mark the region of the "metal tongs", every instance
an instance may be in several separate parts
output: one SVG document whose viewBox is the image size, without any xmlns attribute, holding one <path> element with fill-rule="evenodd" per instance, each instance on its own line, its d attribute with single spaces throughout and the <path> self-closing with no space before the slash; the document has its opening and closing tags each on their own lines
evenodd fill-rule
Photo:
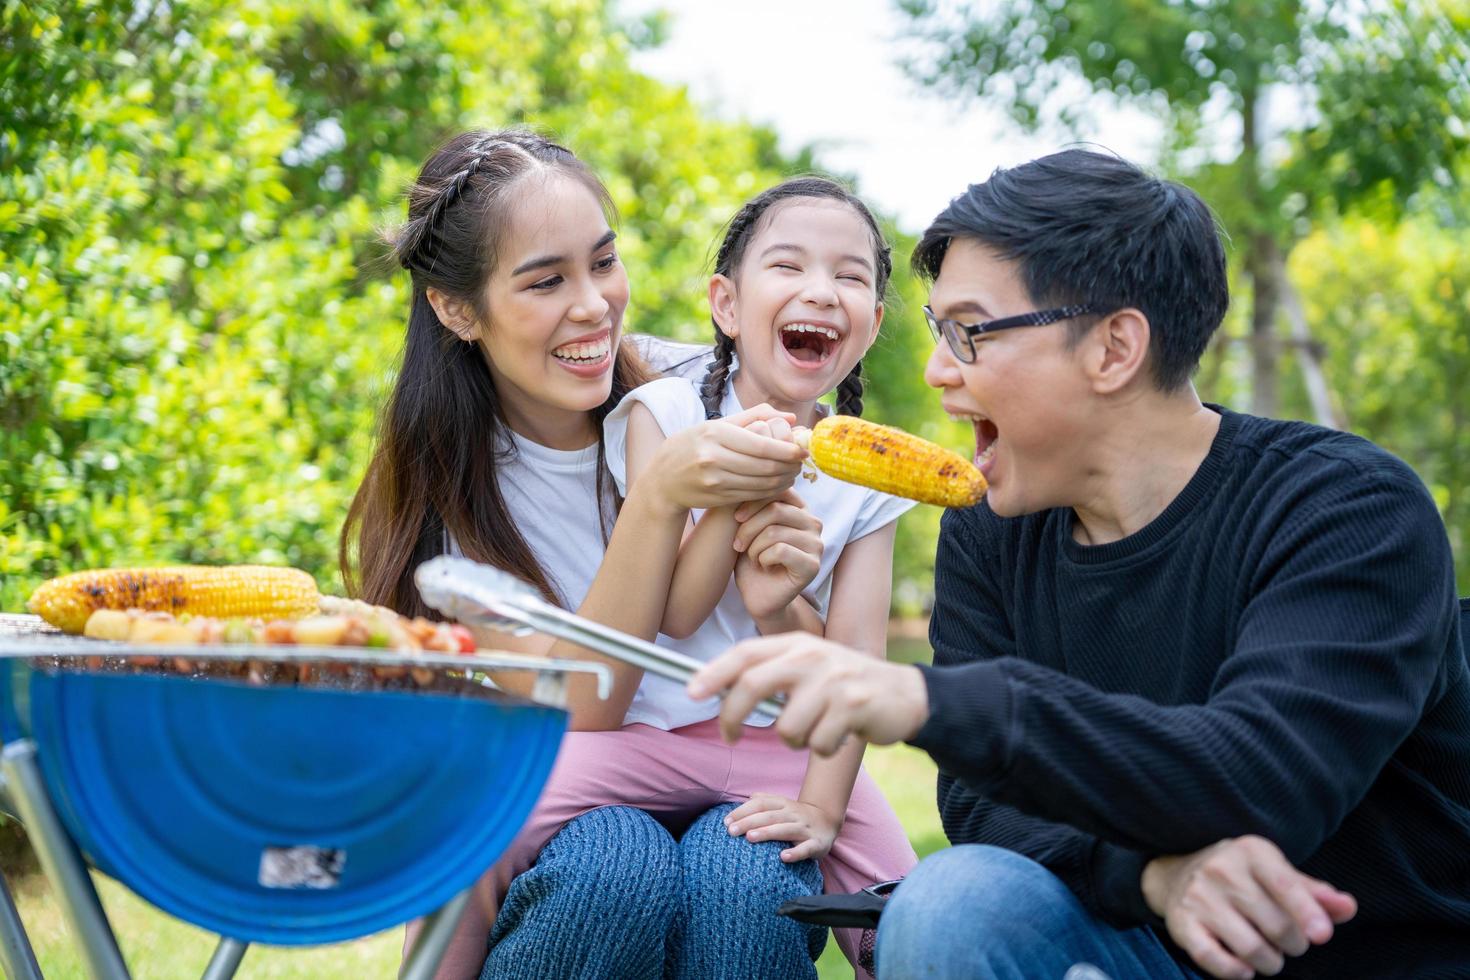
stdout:
<svg viewBox="0 0 1470 980">
<path fill-rule="evenodd" d="M 704 664 L 700 661 L 566 611 L 545 601 L 534 589 L 510 573 L 462 557 L 440 556 L 419 565 L 413 578 L 425 603 L 450 618 L 468 625 L 484 626 L 517 636 L 537 632 L 551 635 L 681 684 L 686 684 Z M 757 704 L 756 713 L 775 718 L 784 706 L 777 699 L 767 698 Z"/>
</svg>

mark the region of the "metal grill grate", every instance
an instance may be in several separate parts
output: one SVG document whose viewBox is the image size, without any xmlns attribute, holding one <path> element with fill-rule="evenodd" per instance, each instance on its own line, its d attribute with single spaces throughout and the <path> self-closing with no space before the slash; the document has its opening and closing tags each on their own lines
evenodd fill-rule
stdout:
<svg viewBox="0 0 1470 980">
<path fill-rule="evenodd" d="M 0 638 L 63 635 L 61 631 L 47 623 L 38 616 L 30 615 L 0 613 Z"/>
</svg>

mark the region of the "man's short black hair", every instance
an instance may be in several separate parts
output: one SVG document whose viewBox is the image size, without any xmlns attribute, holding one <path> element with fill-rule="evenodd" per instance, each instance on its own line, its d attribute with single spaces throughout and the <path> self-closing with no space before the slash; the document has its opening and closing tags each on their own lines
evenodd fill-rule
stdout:
<svg viewBox="0 0 1470 980">
<path fill-rule="evenodd" d="M 1017 263 L 1029 295 L 1038 308 L 1088 303 L 1106 311 L 1132 307 L 1142 311 L 1151 326 L 1150 363 L 1156 387 L 1169 392 L 1185 386 L 1224 316 L 1229 302 L 1225 255 L 1214 214 L 1194 192 L 1180 184 L 1159 179 L 1115 156 L 1082 149 L 1069 149 L 1008 169 L 997 169 L 990 178 L 955 198 L 927 229 L 912 256 L 913 271 L 932 281 L 937 277 L 950 243 L 956 238 L 972 240 Z M 1086 317 L 1071 327 L 1074 343 L 1097 321 Z"/>
</svg>

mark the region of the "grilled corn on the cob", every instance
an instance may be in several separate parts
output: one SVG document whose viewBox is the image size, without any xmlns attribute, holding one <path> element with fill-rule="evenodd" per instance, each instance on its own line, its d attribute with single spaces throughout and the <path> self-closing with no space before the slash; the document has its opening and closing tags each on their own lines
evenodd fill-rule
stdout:
<svg viewBox="0 0 1470 980">
<path fill-rule="evenodd" d="M 978 468 L 959 454 L 901 430 L 854 417 L 837 415 L 819 421 L 804 442 L 818 468 L 833 477 L 894 495 L 947 507 L 967 507 L 981 500 L 988 486 Z"/>
<path fill-rule="evenodd" d="M 80 634 L 92 612 L 98 609 L 138 609 L 221 617 L 256 617 L 264 619 L 294 619 L 316 612 L 320 597 L 313 578 L 302 570 L 284 567 L 243 565 L 239 566 L 178 566 L 151 568 L 90 570 L 62 576 L 43 583 L 31 597 L 28 604 L 31 611 L 67 633 Z"/>
</svg>

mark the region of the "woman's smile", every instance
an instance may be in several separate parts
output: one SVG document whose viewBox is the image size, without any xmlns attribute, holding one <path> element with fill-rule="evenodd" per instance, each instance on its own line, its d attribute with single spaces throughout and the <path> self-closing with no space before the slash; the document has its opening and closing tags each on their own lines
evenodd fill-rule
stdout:
<svg viewBox="0 0 1470 980">
<path fill-rule="evenodd" d="M 613 359 L 613 329 L 607 328 L 592 335 L 564 343 L 551 351 L 552 358 L 561 367 L 579 378 L 596 378 L 611 370 Z"/>
</svg>

